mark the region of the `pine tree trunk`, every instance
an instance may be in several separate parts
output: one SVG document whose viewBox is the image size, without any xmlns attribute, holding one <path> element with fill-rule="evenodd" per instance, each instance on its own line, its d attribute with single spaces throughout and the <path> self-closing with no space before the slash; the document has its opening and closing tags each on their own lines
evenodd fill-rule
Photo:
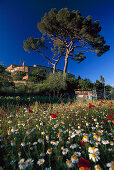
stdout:
<svg viewBox="0 0 114 170">
<path fill-rule="evenodd" d="M 66 54 L 65 59 L 65 64 L 63 74 L 65 78 L 67 70 L 68 64 L 68 60 L 69 56 L 70 55 Z"/>
<path fill-rule="evenodd" d="M 53 67 L 53 75 L 55 72 L 56 68 L 56 64 L 54 64 Z"/>
</svg>

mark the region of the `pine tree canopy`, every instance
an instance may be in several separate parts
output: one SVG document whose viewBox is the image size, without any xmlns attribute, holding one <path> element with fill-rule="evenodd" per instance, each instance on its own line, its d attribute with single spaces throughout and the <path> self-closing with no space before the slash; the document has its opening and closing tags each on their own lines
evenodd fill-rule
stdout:
<svg viewBox="0 0 114 170">
<path fill-rule="evenodd" d="M 54 42 L 58 41 L 61 44 L 67 49 L 69 50 L 70 54 L 75 51 L 80 52 L 78 51 L 82 52 L 80 54 L 87 52 L 92 51 L 96 52 L 97 56 L 100 56 L 105 52 L 109 50 L 110 46 L 104 44 L 106 43 L 104 39 L 99 33 L 101 31 L 101 27 L 99 25 L 99 21 L 96 21 L 92 22 L 92 17 L 90 16 L 85 17 L 87 18 L 82 17 L 81 13 L 78 11 L 70 11 L 66 8 L 62 8 L 61 10 L 57 11 L 56 9 L 52 9 L 47 13 L 45 14 L 40 23 L 38 23 L 38 27 L 39 31 L 45 35 L 49 36 Z"/>
</svg>

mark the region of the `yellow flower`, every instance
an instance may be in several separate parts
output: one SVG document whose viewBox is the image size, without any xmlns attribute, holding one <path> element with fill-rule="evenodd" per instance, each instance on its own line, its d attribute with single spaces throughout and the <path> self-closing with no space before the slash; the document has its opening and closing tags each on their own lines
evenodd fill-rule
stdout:
<svg viewBox="0 0 114 170">
<path fill-rule="evenodd" d="M 47 152 L 47 154 L 51 154 L 52 153 L 52 149 L 48 149 Z"/>
<path fill-rule="evenodd" d="M 85 167 L 79 167 L 79 170 L 85 170 Z"/>
</svg>

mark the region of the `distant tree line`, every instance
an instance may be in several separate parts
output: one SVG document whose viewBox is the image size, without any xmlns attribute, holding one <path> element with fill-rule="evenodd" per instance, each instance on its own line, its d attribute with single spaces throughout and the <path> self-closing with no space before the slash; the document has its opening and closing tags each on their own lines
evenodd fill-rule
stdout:
<svg viewBox="0 0 114 170">
<path fill-rule="evenodd" d="M 62 73 L 61 75 L 61 72 L 50 73 L 46 73 L 42 70 L 41 69 L 37 69 L 31 72 L 27 81 L 26 79 L 26 83 L 20 83 L 14 84 L 14 81 L 23 81 L 23 76 L 25 76 L 25 72 L 20 71 L 16 71 L 16 72 L 12 74 L 9 72 L 5 71 L 5 67 L 2 65 L 0 65 L 0 93 L 3 94 L 15 94 L 22 95 L 26 94 L 39 95 L 44 96 L 42 95 L 53 96 L 67 95 L 72 97 L 75 95 L 74 92 L 74 91 L 79 89 L 82 90 L 96 90 L 103 93 L 105 87 L 105 94 L 108 99 L 110 93 L 114 94 L 114 87 L 113 87 L 109 85 L 104 85 L 104 81 L 98 80 L 97 79 L 95 83 L 92 82 L 88 79 L 84 79 L 79 76 L 77 79 L 72 77 L 67 77 L 69 76 L 64 77 Z"/>
</svg>

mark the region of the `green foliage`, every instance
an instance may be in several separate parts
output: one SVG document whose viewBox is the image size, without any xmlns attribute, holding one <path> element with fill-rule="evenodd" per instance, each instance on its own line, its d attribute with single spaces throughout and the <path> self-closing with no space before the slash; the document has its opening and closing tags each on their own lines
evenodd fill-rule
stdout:
<svg viewBox="0 0 114 170">
<path fill-rule="evenodd" d="M 46 47 L 43 40 L 39 38 L 33 38 L 31 37 L 27 39 L 28 40 L 23 41 L 23 47 L 25 51 L 34 51 L 41 50 L 45 47 Z"/>
<path fill-rule="evenodd" d="M 104 85 L 98 80 L 97 79 L 95 84 L 94 82 L 94 88 L 98 91 L 103 91 L 104 89 Z"/>
<path fill-rule="evenodd" d="M 65 89 L 66 87 L 66 81 L 63 76 L 60 72 L 58 72 L 54 74 L 52 73 L 50 73 L 47 77 L 47 78 L 44 82 L 45 85 L 48 90 L 49 88 L 49 91 L 54 93 L 55 96 L 55 93 L 60 93 L 58 92 L 62 89 Z"/>
<path fill-rule="evenodd" d="M 23 78 L 26 74 L 24 71 L 15 71 L 15 73 L 14 71 L 12 75 L 13 79 L 13 80 L 18 81 L 22 80 Z"/>
<path fill-rule="evenodd" d="M 11 74 L 9 72 L 5 71 L 5 66 L 4 68 L 1 64 L 0 67 L 0 91 L 6 91 L 9 87 L 11 92 L 11 88 L 13 91 L 14 85 L 14 84 L 12 80 Z"/>
<path fill-rule="evenodd" d="M 30 73 L 29 78 L 28 82 L 29 81 L 31 81 L 37 83 L 44 80 L 45 78 L 46 80 L 46 73 L 43 72 L 45 71 L 41 69 L 37 69 L 35 70 L 34 70 Z"/>
<path fill-rule="evenodd" d="M 75 89 L 76 89 L 78 85 L 78 80 L 77 82 L 76 78 L 68 78 L 67 76 L 66 81 L 66 87 L 65 91 L 70 94 L 73 94 Z"/>
<path fill-rule="evenodd" d="M 82 79 L 79 79 L 78 82 L 78 89 L 85 90 L 92 90 L 93 88 L 93 84 L 90 80 L 84 79 L 86 80 Z"/>
<path fill-rule="evenodd" d="M 38 23 L 38 28 L 41 33 L 46 36 L 47 36 L 55 42 L 53 43 L 57 45 L 55 46 L 62 46 L 63 56 L 65 55 L 66 61 L 65 60 L 66 63 L 64 67 L 64 71 L 65 73 L 68 65 L 68 58 L 70 57 L 75 60 L 80 62 L 86 59 L 85 55 L 83 55 L 87 52 L 91 52 L 92 51 L 96 52 L 97 56 L 100 56 L 105 52 L 109 50 L 110 46 L 104 44 L 107 42 L 104 39 L 99 33 L 101 31 L 101 27 L 99 26 L 99 22 L 97 21 L 92 22 L 92 17 L 90 16 L 85 17 L 87 18 L 82 17 L 81 13 L 78 11 L 70 11 L 66 8 L 62 8 L 62 9 L 58 11 L 54 8 L 55 9 L 52 9 L 47 13 L 42 18 L 40 23 Z"/>
</svg>

